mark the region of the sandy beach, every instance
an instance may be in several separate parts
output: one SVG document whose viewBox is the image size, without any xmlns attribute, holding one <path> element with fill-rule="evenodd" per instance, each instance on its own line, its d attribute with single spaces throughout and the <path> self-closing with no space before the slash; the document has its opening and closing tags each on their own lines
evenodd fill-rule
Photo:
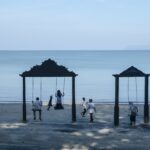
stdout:
<svg viewBox="0 0 150 150">
<path fill-rule="evenodd" d="M 0 104 L 0 150 L 150 150 L 150 49 L 150 0 L 71 0 L 0 0 Z M 48 111 L 48 105 L 52 107 Z"/>
<path fill-rule="evenodd" d="M 143 123 L 143 105 L 139 105 L 139 113 L 137 119 L 137 124 L 136 128 L 131 127 L 129 126 L 128 107 L 127 105 L 120 105 L 120 127 L 113 127 L 113 105 L 106 105 L 102 104 L 96 105 L 97 111 L 94 117 L 95 123 L 89 123 L 89 117 L 88 113 L 83 119 L 80 114 L 81 110 L 82 110 L 81 106 L 77 105 L 77 122 L 72 124 L 71 119 L 71 108 L 69 105 L 65 105 L 65 110 L 54 110 L 53 107 L 48 112 L 45 105 L 43 108 L 42 117 L 42 121 L 37 120 L 34 122 L 30 104 L 27 105 L 27 115 L 28 123 L 22 123 L 22 104 L 0 104 L 0 113 L 1 114 L 0 121 L 0 149 L 5 150 L 11 149 L 12 150 L 32 150 L 71 149 L 120 149 L 128 149 L 145 150 L 149 150 L 150 129 L 149 125 L 145 126 Z"/>
</svg>

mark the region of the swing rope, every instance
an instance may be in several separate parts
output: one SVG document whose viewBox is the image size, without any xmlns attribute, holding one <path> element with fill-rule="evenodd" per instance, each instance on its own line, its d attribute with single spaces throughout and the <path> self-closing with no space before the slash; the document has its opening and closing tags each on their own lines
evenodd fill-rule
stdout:
<svg viewBox="0 0 150 150">
<path fill-rule="evenodd" d="M 138 89 L 137 89 L 138 87 L 137 82 L 137 78 L 135 76 L 135 82 L 136 90 L 135 88 L 136 98 L 136 105 L 138 101 Z"/>
<path fill-rule="evenodd" d="M 65 78 L 64 76 L 63 85 L 63 94 L 65 94 L 64 91 L 65 93 Z M 62 104 L 64 104 L 64 95 L 63 95 L 62 100 Z"/>
<path fill-rule="evenodd" d="M 32 76 L 32 101 L 34 101 L 34 78 Z"/>
<path fill-rule="evenodd" d="M 55 85 L 55 92 L 57 94 L 57 90 L 58 90 L 58 80 L 56 76 L 56 85 Z M 63 81 L 63 87 L 62 87 L 62 91 L 64 95 L 64 92 L 65 92 L 65 76 Z M 63 98 L 62 98 L 62 104 L 64 104 Z M 55 101 L 55 103 L 57 103 L 57 97 Z M 64 96 L 63 96 L 64 97 Z"/>
<path fill-rule="evenodd" d="M 56 98 L 57 90 L 57 78 L 56 76 L 56 80 L 55 83 L 56 81 L 55 86 L 55 105 L 57 102 L 57 96 Z"/>
<path fill-rule="evenodd" d="M 42 102 L 42 78 L 40 76 L 40 99 Z"/>
<path fill-rule="evenodd" d="M 130 86 L 129 83 L 130 85 L 129 80 L 129 76 L 128 79 L 128 89 L 127 87 L 128 92 L 127 90 L 128 96 L 128 104 L 130 100 L 129 90 Z"/>
<path fill-rule="evenodd" d="M 57 92 L 57 76 L 56 79 L 56 83 L 55 92 Z"/>
<path fill-rule="evenodd" d="M 65 78 L 64 76 L 63 87 L 63 94 L 65 91 Z"/>
<path fill-rule="evenodd" d="M 135 76 L 135 93 L 136 105 L 138 101 L 138 89 L 137 78 Z M 130 90 L 130 81 L 128 76 L 128 86 L 127 90 L 128 94 L 128 104 L 130 100 L 130 92 L 129 94 Z"/>
</svg>

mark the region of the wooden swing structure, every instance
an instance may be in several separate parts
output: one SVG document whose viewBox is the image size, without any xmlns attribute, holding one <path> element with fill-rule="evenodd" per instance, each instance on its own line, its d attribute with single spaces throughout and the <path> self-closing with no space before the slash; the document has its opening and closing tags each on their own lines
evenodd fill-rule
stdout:
<svg viewBox="0 0 150 150">
<path fill-rule="evenodd" d="M 119 125 L 119 78 L 122 77 L 144 77 L 145 79 L 144 100 L 144 123 L 148 123 L 149 121 L 149 99 L 148 97 L 149 93 L 148 95 L 149 89 L 148 91 L 149 85 L 149 76 L 150 74 L 146 74 L 140 70 L 136 68 L 133 66 L 130 67 L 124 71 L 119 74 L 115 74 L 113 75 L 115 78 L 115 99 L 114 114 L 114 125 L 117 126 Z"/>
<path fill-rule="evenodd" d="M 19 75 L 22 77 L 23 85 L 23 96 L 22 119 L 25 123 L 27 121 L 26 108 L 26 78 L 30 78 L 37 77 L 41 78 L 44 77 L 57 77 L 55 78 L 62 77 L 71 77 L 72 79 L 72 122 L 76 122 L 76 109 L 75 92 L 75 77 L 78 75 L 71 71 L 70 71 L 65 67 L 61 65 L 59 65 L 54 61 L 50 59 L 49 59 L 45 61 L 40 65 L 33 66 L 29 71 L 26 71 Z M 32 96 L 33 98 L 33 95 Z"/>
</svg>

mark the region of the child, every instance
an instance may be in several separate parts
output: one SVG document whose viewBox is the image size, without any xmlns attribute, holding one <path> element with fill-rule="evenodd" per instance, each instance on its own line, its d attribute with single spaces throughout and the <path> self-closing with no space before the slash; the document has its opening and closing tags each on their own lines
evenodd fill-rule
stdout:
<svg viewBox="0 0 150 150">
<path fill-rule="evenodd" d="M 85 117 L 85 115 L 87 111 L 87 104 L 84 96 L 82 99 L 83 100 L 82 104 L 83 110 L 81 113 L 81 116 L 84 117 Z"/>
<path fill-rule="evenodd" d="M 50 107 L 52 106 L 52 102 L 53 96 L 51 94 L 49 101 L 47 110 L 49 111 Z"/>
<path fill-rule="evenodd" d="M 89 99 L 88 107 L 87 110 L 89 111 L 90 117 L 90 122 L 93 122 L 93 113 L 96 112 L 96 109 L 92 99 Z"/>
<path fill-rule="evenodd" d="M 60 92 L 62 91 L 58 90 L 57 89 L 57 94 L 56 92 L 55 96 L 57 99 L 56 104 L 54 108 L 55 109 L 64 109 L 63 105 L 62 104 L 62 98 L 64 95 L 65 94 Z"/>
<path fill-rule="evenodd" d="M 129 107 L 130 105 L 129 109 L 130 123 L 131 126 L 135 127 L 136 121 L 136 117 L 138 112 L 138 108 L 132 103 L 134 102 L 129 102 Z"/>
<path fill-rule="evenodd" d="M 39 120 L 41 120 L 42 104 L 42 101 L 38 99 L 40 98 L 38 97 L 37 96 L 36 101 L 32 101 L 32 108 L 33 112 L 34 120 L 36 120 L 36 111 L 40 112 L 39 113 Z"/>
</svg>

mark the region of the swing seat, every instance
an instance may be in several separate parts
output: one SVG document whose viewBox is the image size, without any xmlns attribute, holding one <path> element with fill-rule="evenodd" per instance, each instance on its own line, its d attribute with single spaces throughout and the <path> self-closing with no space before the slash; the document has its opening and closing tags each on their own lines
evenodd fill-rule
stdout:
<svg viewBox="0 0 150 150">
<path fill-rule="evenodd" d="M 64 109 L 63 105 L 61 103 L 57 103 L 54 107 L 55 110 Z"/>
</svg>

